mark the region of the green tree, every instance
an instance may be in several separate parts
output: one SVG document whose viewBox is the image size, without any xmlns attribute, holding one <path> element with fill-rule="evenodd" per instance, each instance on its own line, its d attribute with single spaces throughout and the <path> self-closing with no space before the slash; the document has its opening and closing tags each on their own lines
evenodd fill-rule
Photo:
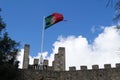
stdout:
<svg viewBox="0 0 120 80">
<path fill-rule="evenodd" d="M 116 4 L 115 2 L 115 8 L 116 14 L 114 20 L 119 20 L 120 18 L 120 0 L 117 0 Z"/>
<path fill-rule="evenodd" d="M 6 30 L 6 24 L 4 23 L 2 18 L 1 17 L 0 15 L 0 80 L 16 80 L 17 74 L 18 61 L 16 61 L 16 57 L 18 50 L 19 43 L 9 37 L 8 32 L 6 32 L 5 28 Z M 1 8 L 0 10 L 1 12 Z"/>
<path fill-rule="evenodd" d="M 108 7 L 109 6 L 114 7 L 115 11 L 115 17 L 112 19 L 115 21 L 119 21 L 120 17 L 120 0 L 107 0 L 107 2 L 106 6 Z"/>
</svg>

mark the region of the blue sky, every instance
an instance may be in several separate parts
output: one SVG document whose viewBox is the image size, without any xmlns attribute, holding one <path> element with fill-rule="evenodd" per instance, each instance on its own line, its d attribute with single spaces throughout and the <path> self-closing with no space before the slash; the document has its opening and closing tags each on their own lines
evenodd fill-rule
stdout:
<svg viewBox="0 0 120 80">
<path fill-rule="evenodd" d="M 63 36 L 76 35 L 74 36 L 82 35 L 88 39 L 89 41 L 93 40 L 98 33 L 97 32 L 93 34 L 91 31 L 91 29 L 94 25 L 96 27 L 109 25 L 113 24 L 112 18 L 113 19 L 115 13 L 114 9 L 110 7 L 106 8 L 106 4 L 107 4 L 106 0 L 59 0 L 55 1 L 45 0 L 35 0 L 37 1 L 29 0 L 9 0 L 1 0 L 0 3 L 0 7 L 2 8 L 2 12 L 1 14 L 4 20 L 7 25 L 7 30 L 9 33 L 10 37 L 11 37 L 16 40 L 16 41 L 21 42 L 21 49 L 24 45 L 25 44 L 30 44 L 31 47 L 30 54 L 34 56 L 40 51 L 41 43 L 41 34 L 43 22 L 43 16 L 47 16 L 53 13 L 54 12 L 58 12 L 63 14 L 64 15 L 64 19 L 68 21 L 66 22 L 61 22 L 57 24 L 46 30 L 45 31 L 44 51 L 49 51 L 51 52 L 53 42 L 57 40 L 58 36 L 62 35 Z"/>
<path fill-rule="evenodd" d="M 110 6 L 106 7 L 107 1 L 105 0 L 54 0 L 56 1 L 52 0 L 1 0 L 0 2 L 0 6 L 2 9 L 1 15 L 4 21 L 7 25 L 7 30 L 11 38 L 12 38 L 21 43 L 21 45 L 20 49 L 24 48 L 24 44 L 30 44 L 30 54 L 31 56 L 35 56 L 40 52 L 41 46 L 41 39 L 43 23 L 43 16 L 47 16 L 55 12 L 57 12 L 63 14 L 65 20 L 68 20 L 65 22 L 60 22 L 45 30 L 44 45 L 44 52 L 47 51 L 49 55 L 52 53 L 52 49 L 54 48 L 54 43 L 59 40 L 58 37 L 60 36 L 67 37 L 72 35 L 77 37 L 81 35 L 86 38 L 89 44 L 93 44 L 94 39 L 103 31 L 101 28 L 101 26 L 108 26 L 113 25 L 115 24 L 112 19 L 114 18 L 115 12 L 114 8 Z M 95 32 L 91 31 L 94 30 L 95 30 Z"/>
</svg>

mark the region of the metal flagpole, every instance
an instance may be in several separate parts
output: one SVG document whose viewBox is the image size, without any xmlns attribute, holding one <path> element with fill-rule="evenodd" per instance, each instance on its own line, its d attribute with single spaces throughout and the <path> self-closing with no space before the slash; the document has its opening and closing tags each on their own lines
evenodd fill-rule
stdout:
<svg viewBox="0 0 120 80">
<path fill-rule="evenodd" d="M 41 47 L 41 52 L 40 61 L 40 65 L 43 65 L 43 58 L 42 54 L 44 45 L 44 36 L 45 24 L 45 15 L 43 18 L 43 25 L 42 34 Z"/>
</svg>

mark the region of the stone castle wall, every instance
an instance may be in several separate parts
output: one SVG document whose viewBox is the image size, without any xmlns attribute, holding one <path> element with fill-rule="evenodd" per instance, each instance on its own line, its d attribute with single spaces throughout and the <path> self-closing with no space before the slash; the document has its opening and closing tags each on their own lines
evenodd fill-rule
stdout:
<svg viewBox="0 0 120 80">
<path fill-rule="evenodd" d="M 96 68 L 95 64 L 93 67 L 93 69 L 87 69 L 87 67 L 85 66 L 81 66 L 81 70 L 76 70 L 75 67 L 70 67 L 69 69 L 71 70 L 67 71 L 53 71 L 41 70 L 27 69 L 21 70 L 22 75 L 21 80 L 120 80 L 120 64 L 116 64 L 116 67 L 115 68 L 111 68 L 110 64 L 105 64 L 103 69 Z"/>
<path fill-rule="evenodd" d="M 29 47 L 27 44 L 25 48 L 26 49 L 25 52 L 25 58 L 23 62 L 24 63 L 23 68 L 22 70 L 19 70 L 21 75 L 20 76 L 19 80 L 120 80 L 120 63 L 117 63 L 115 68 L 111 68 L 111 65 L 110 64 L 106 64 L 105 63 L 104 68 L 100 69 L 98 65 L 92 65 L 92 69 L 87 69 L 87 66 L 80 66 L 80 70 L 76 70 L 76 67 L 72 66 L 71 68 L 70 66 L 68 71 L 65 71 L 65 49 L 64 47 L 60 47 L 58 50 L 58 51 L 57 55 L 56 53 L 54 59 L 53 64 L 52 66 L 48 66 L 48 60 L 44 60 L 43 63 L 43 65 L 38 65 L 39 61 L 38 59 L 34 59 L 34 63 L 35 64 L 31 65 L 28 64 L 29 60 L 28 62 L 29 58 L 28 60 L 29 52 Z M 41 68 L 42 66 L 42 70 Z"/>
</svg>

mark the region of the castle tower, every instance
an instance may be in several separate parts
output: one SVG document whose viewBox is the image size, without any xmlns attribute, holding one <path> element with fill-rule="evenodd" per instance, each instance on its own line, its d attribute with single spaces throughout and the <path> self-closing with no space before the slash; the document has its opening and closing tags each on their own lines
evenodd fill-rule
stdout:
<svg viewBox="0 0 120 80">
<path fill-rule="evenodd" d="M 55 54 L 55 55 L 53 63 L 53 69 L 56 71 L 65 71 L 65 48 L 63 47 L 59 47 L 58 52 L 58 54 Z"/>
<path fill-rule="evenodd" d="M 30 46 L 27 44 L 25 44 L 24 48 L 24 52 L 23 65 L 23 69 L 28 69 L 29 61 L 29 50 Z"/>
</svg>

